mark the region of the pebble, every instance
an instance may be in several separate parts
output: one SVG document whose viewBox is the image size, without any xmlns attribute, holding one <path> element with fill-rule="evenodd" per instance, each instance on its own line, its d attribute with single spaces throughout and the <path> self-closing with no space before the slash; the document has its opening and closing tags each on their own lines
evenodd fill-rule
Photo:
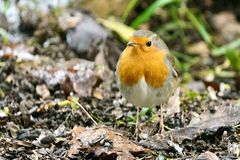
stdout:
<svg viewBox="0 0 240 160">
<path fill-rule="evenodd" d="M 55 141 L 55 137 L 52 135 L 48 135 L 44 137 L 39 141 L 43 144 L 49 144 L 54 142 Z"/>
<path fill-rule="evenodd" d="M 113 102 L 113 106 L 116 107 L 120 107 L 120 105 L 119 100 L 116 100 L 116 98 Z"/>
</svg>

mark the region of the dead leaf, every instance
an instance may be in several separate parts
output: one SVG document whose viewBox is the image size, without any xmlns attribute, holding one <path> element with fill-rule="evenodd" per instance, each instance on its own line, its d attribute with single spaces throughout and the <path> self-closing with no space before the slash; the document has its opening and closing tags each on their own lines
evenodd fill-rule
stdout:
<svg viewBox="0 0 240 160">
<path fill-rule="evenodd" d="M 73 90 L 73 84 L 71 80 L 67 75 L 60 85 L 61 88 L 64 92 L 67 97 Z"/>
<path fill-rule="evenodd" d="M 19 60 L 17 61 L 34 61 L 38 59 L 38 56 L 33 55 L 30 53 L 32 53 L 34 48 L 32 47 L 27 46 L 23 44 L 17 44 L 13 45 L 4 45 L 0 50 L 0 57 L 11 58 L 15 57 Z"/>
<path fill-rule="evenodd" d="M 4 107 L 4 108 L 0 110 L 0 118 L 3 118 L 8 117 L 8 116 L 10 112 L 9 108 L 8 107 Z"/>
<path fill-rule="evenodd" d="M 191 45 L 187 48 L 187 52 L 191 53 L 192 54 L 200 55 L 202 57 L 208 57 L 210 52 L 210 51 L 207 44 L 203 41 L 202 41 L 195 43 Z"/>
<path fill-rule="evenodd" d="M 167 112 L 166 113 L 166 117 L 171 115 L 175 113 L 179 113 L 180 111 L 180 95 L 179 97 L 180 93 L 180 88 L 177 88 L 176 91 L 175 91 L 173 96 L 169 98 L 167 105 L 167 109 L 166 107 Z"/>
<path fill-rule="evenodd" d="M 169 136 L 170 135 L 180 142 L 181 142 L 186 139 L 192 140 L 196 137 L 204 132 L 209 131 L 213 132 L 217 131 L 220 127 L 230 127 L 240 123 L 240 107 L 235 106 L 231 106 L 227 105 L 229 106 L 218 106 L 215 113 L 211 113 L 210 111 L 207 111 L 203 113 L 198 117 L 193 117 L 188 126 L 186 127 L 169 132 Z"/>
<path fill-rule="evenodd" d="M 96 0 L 86 0 L 82 1 L 79 2 L 81 2 L 80 4 L 85 10 L 89 10 L 90 11 L 96 15 L 100 17 L 118 16 L 121 16 L 125 10 L 127 6 L 128 5 L 130 0 L 100 0 L 102 1 Z"/>
<path fill-rule="evenodd" d="M 212 17 L 212 24 L 219 33 L 221 38 L 222 39 L 227 42 L 229 42 L 239 37 L 240 33 L 240 24 L 237 20 L 236 17 L 233 12 L 228 11 L 224 11 L 217 14 Z"/>
<path fill-rule="evenodd" d="M 206 87 L 210 87 L 214 89 L 215 91 L 219 91 L 220 89 L 220 83 L 219 83 L 215 81 L 211 81 L 203 80 L 204 83 Z"/>
<path fill-rule="evenodd" d="M 32 143 L 27 141 L 15 141 L 14 143 L 19 146 L 26 147 L 30 148 L 33 147 Z"/>
<path fill-rule="evenodd" d="M 213 100 L 217 100 L 218 98 L 216 95 L 217 92 L 210 86 L 208 86 L 207 90 L 208 88 L 209 97 Z"/>
<path fill-rule="evenodd" d="M 102 100 L 103 98 L 102 92 L 98 90 L 94 90 L 93 93 L 93 97 L 98 98 L 96 99 Z"/>
<path fill-rule="evenodd" d="M 135 155 L 143 153 L 149 153 L 149 150 L 145 149 L 141 146 L 139 146 L 132 142 L 122 135 L 106 127 L 97 126 L 97 127 L 90 128 L 76 127 L 72 130 L 72 134 L 71 147 L 68 152 L 68 157 L 72 158 L 81 151 L 92 153 L 93 153 L 98 157 L 103 157 L 106 159 L 110 157 L 120 158 L 121 159 L 124 157 L 129 157 L 129 159 Z"/>
<path fill-rule="evenodd" d="M 48 98 L 49 96 L 50 98 L 50 91 L 49 91 L 47 86 L 44 84 L 40 85 L 38 85 L 36 86 L 36 90 L 37 94 L 43 98 L 44 99 Z"/>
<path fill-rule="evenodd" d="M 113 80 L 113 74 L 111 70 L 107 67 L 106 66 L 102 67 L 97 67 L 94 62 L 82 59 L 76 59 L 78 58 L 56 64 L 53 66 L 46 65 L 41 69 L 35 70 L 31 70 L 30 72 L 34 76 L 38 77 L 43 80 L 44 80 L 46 84 L 50 87 L 60 84 L 60 85 L 67 95 L 71 92 L 71 88 L 72 89 L 81 97 L 93 96 L 93 89 L 97 90 L 99 92 L 103 89 L 101 88 L 97 88 L 103 85 L 103 88 L 109 88 L 111 83 Z M 104 96 L 108 94 L 107 90 L 106 90 L 103 95 L 101 96 Z M 103 93 L 104 92 L 100 93 L 99 94 L 103 94 Z M 101 98 L 100 95 L 99 96 L 98 94 L 99 98 Z"/>
<path fill-rule="evenodd" d="M 218 106 L 218 107 L 214 113 L 212 113 L 209 111 L 203 113 L 199 116 L 192 118 L 192 119 L 189 125 L 183 128 L 177 129 L 170 131 L 169 131 L 164 134 L 157 134 L 146 140 L 141 140 L 139 143 L 143 146 L 149 148 L 160 150 L 166 150 L 170 148 L 180 151 L 181 151 L 181 148 L 177 147 L 176 146 L 172 147 L 174 145 L 169 144 L 169 140 L 174 141 L 178 143 L 182 143 L 184 139 L 185 140 L 192 140 L 203 133 L 207 132 L 212 133 L 210 132 L 215 132 L 221 127 L 230 127 L 240 123 L 240 107 L 236 106 L 231 106 L 227 105 L 229 106 Z"/>
<path fill-rule="evenodd" d="M 232 143 L 228 142 L 228 154 L 238 157 L 240 156 L 240 144 L 234 143 Z"/>
<path fill-rule="evenodd" d="M 9 130 L 11 135 L 14 139 L 18 137 L 17 136 L 19 131 L 19 125 L 17 125 L 12 122 L 8 122 L 7 125 L 8 130 Z"/>
<path fill-rule="evenodd" d="M 45 112 L 49 110 L 56 105 L 56 102 L 52 101 L 48 102 L 43 102 L 37 110 L 37 112 Z"/>
</svg>

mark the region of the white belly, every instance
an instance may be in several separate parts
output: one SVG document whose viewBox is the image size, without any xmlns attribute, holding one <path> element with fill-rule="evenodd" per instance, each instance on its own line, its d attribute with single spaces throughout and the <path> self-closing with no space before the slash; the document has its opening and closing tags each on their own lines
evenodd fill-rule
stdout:
<svg viewBox="0 0 240 160">
<path fill-rule="evenodd" d="M 127 86 L 122 84 L 118 81 L 119 88 L 123 96 L 131 103 L 137 106 L 146 107 L 155 106 L 161 104 L 166 103 L 166 102 L 172 93 L 173 89 L 173 85 L 170 80 L 163 84 L 163 86 L 159 88 L 154 88 L 148 85 L 143 77 L 136 85 L 132 86 Z M 169 76 L 168 79 L 170 78 Z"/>
</svg>

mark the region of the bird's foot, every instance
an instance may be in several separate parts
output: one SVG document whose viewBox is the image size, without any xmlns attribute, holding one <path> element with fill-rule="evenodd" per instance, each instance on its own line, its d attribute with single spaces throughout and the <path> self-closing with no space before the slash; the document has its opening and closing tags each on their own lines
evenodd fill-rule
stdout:
<svg viewBox="0 0 240 160">
<path fill-rule="evenodd" d="M 139 135 L 139 124 L 136 124 L 135 129 L 134 136 L 136 141 L 137 139 L 138 141 Z"/>
<path fill-rule="evenodd" d="M 159 129 L 158 133 L 160 134 L 164 134 L 165 133 L 164 124 L 160 122 Z"/>
</svg>

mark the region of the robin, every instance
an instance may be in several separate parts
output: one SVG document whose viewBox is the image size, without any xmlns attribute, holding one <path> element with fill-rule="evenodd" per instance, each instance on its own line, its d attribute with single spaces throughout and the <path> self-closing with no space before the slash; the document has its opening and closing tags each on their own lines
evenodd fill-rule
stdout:
<svg viewBox="0 0 240 160">
<path fill-rule="evenodd" d="M 132 36 L 130 37 L 126 47 L 122 53 L 118 61 L 116 69 L 116 75 L 119 88 L 122 95 L 131 103 L 137 107 L 136 132 L 138 132 L 139 111 L 139 107 L 146 106 L 146 107 L 160 105 L 160 127 L 159 131 L 162 132 L 164 128 L 163 121 L 162 108 L 172 94 L 176 86 L 177 82 L 177 73 L 174 68 L 175 58 L 170 53 L 165 43 L 154 33 L 150 31 L 146 30 L 139 30 L 134 32 Z"/>
</svg>

